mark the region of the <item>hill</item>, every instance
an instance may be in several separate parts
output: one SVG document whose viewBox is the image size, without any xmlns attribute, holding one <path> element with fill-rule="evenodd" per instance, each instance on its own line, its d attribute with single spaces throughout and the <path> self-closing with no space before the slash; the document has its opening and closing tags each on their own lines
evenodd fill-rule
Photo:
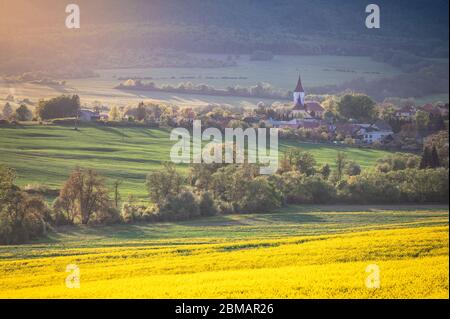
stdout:
<svg viewBox="0 0 450 319">
<path fill-rule="evenodd" d="M 55 0 L 45 0 L 38 3 L 21 0 L 2 1 L 3 8 L 0 12 L 0 34 L 3 40 L 0 44 L 0 72 L 15 73 L 44 71 L 56 76 L 68 77 L 83 74 L 92 75 L 92 69 L 118 67 L 131 64 L 138 65 L 143 57 L 160 52 L 158 58 L 168 54 L 163 51 L 239 54 L 248 54 L 258 50 L 266 50 L 277 54 L 310 55 L 370 56 L 390 50 L 406 52 L 423 57 L 448 58 L 448 0 L 435 0 L 432 5 L 420 0 L 408 1 L 395 1 L 381 0 L 377 2 L 382 9 L 382 28 L 375 30 L 366 28 L 365 23 L 367 2 L 360 0 L 340 2 L 327 0 L 315 1 L 300 0 L 296 1 L 250 0 L 239 1 L 229 0 L 219 1 L 183 0 L 121 1 L 95 1 L 79 0 L 83 26 L 75 32 L 64 27 L 65 3 Z M 21 12 L 12 16 L 11 12 Z"/>
<path fill-rule="evenodd" d="M 85 126 L 76 131 L 72 127 L 66 126 L 42 125 L 22 125 L 18 127 L 0 127 L 0 150 L 2 154 L 0 162 L 13 167 L 17 170 L 19 184 L 44 184 L 54 188 L 59 188 L 72 169 L 77 166 L 93 168 L 108 178 L 110 183 L 116 179 L 123 180 L 122 193 L 123 199 L 130 194 L 145 198 L 146 192 L 144 185 L 146 175 L 152 170 L 160 167 L 161 163 L 169 159 L 170 149 L 175 143 L 169 140 L 169 131 L 161 129 L 126 128 L 115 128 L 98 125 L 92 126 Z M 337 152 L 341 151 L 347 154 L 348 158 L 358 162 L 362 168 L 368 168 L 374 164 L 376 159 L 388 154 L 386 151 L 345 147 L 339 147 L 316 144 L 303 144 L 279 140 L 280 152 L 289 147 L 299 147 L 312 153 L 319 164 L 328 163 L 333 167 Z M 187 170 L 186 166 L 181 166 L 180 170 Z"/>
</svg>

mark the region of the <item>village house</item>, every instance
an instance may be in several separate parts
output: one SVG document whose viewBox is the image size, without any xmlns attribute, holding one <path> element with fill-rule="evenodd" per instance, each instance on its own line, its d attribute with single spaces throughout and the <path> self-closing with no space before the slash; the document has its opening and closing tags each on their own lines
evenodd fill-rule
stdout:
<svg viewBox="0 0 450 319">
<path fill-rule="evenodd" d="M 447 103 L 447 106 L 442 105 L 438 106 L 433 106 L 435 105 L 429 103 L 420 107 L 420 110 L 424 111 L 433 116 L 437 116 L 441 115 L 442 116 L 446 116 L 449 114 L 448 105 Z"/>
<path fill-rule="evenodd" d="M 415 117 L 416 113 L 416 109 L 414 106 L 410 105 L 406 105 L 396 111 L 395 116 L 397 118 L 403 120 L 411 120 Z"/>
<path fill-rule="evenodd" d="M 81 109 L 79 113 L 79 117 L 80 121 L 85 122 L 97 121 L 100 120 L 100 114 L 91 110 L 85 109 Z"/>
<path fill-rule="evenodd" d="M 360 125 L 360 128 L 356 134 L 357 138 L 363 142 L 367 144 L 371 144 L 375 142 L 381 142 L 385 141 L 388 137 L 392 137 L 393 133 L 391 126 L 386 122 L 382 120 L 379 120 L 372 124 L 368 126 L 364 125 Z"/>
<path fill-rule="evenodd" d="M 438 116 L 441 115 L 441 112 L 439 108 L 429 103 L 420 107 L 420 111 L 421 110 L 429 114 L 434 116 Z"/>
<path fill-rule="evenodd" d="M 345 138 L 346 137 L 356 137 L 357 132 L 364 127 L 360 124 L 348 123 L 339 123 L 335 125 L 334 124 L 332 132 L 336 134 L 337 135 L 339 135 Z"/>
<path fill-rule="evenodd" d="M 109 114 L 107 113 L 100 113 L 99 116 L 100 120 L 104 121 L 108 121 L 109 119 Z"/>
<path fill-rule="evenodd" d="M 298 129 L 302 128 L 305 129 L 316 129 L 323 126 L 327 128 L 328 132 L 332 130 L 332 126 L 324 120 L 318 119 L 302 119 L 296 118 L 286 121 L 280 121 L 269 118 L 265 123 L 267 127 L 280 128 L 285 128 Z"/>
<path fill-rule="evenodd" d="M 438 104 L 437 106 L 441 113 L 441 115 L 445 117 L 449 115 L 449 104 L 447 103 L 445 104 Z"/>
</svg>

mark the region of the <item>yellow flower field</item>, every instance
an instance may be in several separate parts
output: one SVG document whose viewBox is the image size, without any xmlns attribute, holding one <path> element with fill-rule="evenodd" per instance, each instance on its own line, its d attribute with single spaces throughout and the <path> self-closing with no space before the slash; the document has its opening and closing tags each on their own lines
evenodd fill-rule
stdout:
<svg viewBox="0 0 450 319">
<path fill-rule="evenodd" d="M 23 259 L 1 259 L 0 264 L 0 298 L 449 298 L 449 252 L 448 248 L 449 232 L 448 225 L 362 231 L 323 235 L 282 237 L 271 239 L 246 239 L 226 240 L 222 238 L 210 238 L 208 243 L 201 238 L 192 238 L 180 244 L 162 240 L 154 243 L 104 247 L 72 247 L 57 248 L 45 257 L 39 256 Z M 74 264 L 80 269 L 80 288 L 66 288 L 67 264 Z M 367 265 L 378 265 L 380 288 L 367 288 Z"/>
</svg>

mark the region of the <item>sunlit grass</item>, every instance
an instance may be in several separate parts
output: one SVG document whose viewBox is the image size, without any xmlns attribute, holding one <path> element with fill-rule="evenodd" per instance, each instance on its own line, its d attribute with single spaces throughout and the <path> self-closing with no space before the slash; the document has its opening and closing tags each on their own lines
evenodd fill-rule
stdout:
<svg viewBox="0 0 450 319">
<path fill-rule="evenodd" d="M 121 188 L 122 198 L 126 199 L 128 195 L 132 195 L 143 198 L 147 195 L 144 183 L 146 175 L 151 171 L 161 167 L 161 162 L 169 160 L 170 151 L 175 142 L 169 140 L 169 131 L 163 129 L 119 128 L 97 126 L 90 126 L 82 127 L 77 131 L 69 126 L 24 125 L 16 128 L 10 127 L 0 127 L 0 163 L 14 167 L 18 174 L 18 183 L 22 185 L 32 183 L 44 184 L 54 188 L 59 188 L 70 172 L 76 166 L 89 167 L 95 169 L 108 178 L 110 184 L 117 179 L 122 180 Z M 364 168 L 370 167 L 376 160 L 388 153 L 383 151 L 321 145 L 296 143 L 285 141 L 280 141 L 280 151 L 284 151 L 288 147 L 299 147 L 312 153 L 316 158 L 318 164 L 329 163 L 333 166 L 337 152 L 342 151 L 346 153 L 348 158 L 354 160 Z M 180 171 L 186 171 L 187 166 L 179 166 Z"/>
</svg>

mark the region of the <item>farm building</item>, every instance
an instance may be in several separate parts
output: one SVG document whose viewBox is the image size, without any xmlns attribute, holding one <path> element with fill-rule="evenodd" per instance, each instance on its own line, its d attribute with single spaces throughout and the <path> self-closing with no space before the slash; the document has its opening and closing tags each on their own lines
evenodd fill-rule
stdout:
<svg viewBox="0 0 450 319">
<path fill-rule="evenodd" d="M 100 114 L 91 110 L 86 109 L 82 109 L 81 111 L 80 109 L 79 117 L 80 121 L 85 122 L 96 121 L 100 119 Z"/>
</svg>

